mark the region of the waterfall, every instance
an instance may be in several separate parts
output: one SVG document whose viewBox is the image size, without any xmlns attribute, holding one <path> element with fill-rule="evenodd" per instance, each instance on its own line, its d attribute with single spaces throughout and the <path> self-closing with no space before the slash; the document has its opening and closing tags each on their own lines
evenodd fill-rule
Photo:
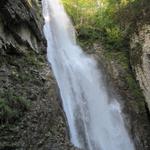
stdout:
<svg viewBox="0 0 150 150">
<path fill-rule="evenodd" d="M 97 68 L 97 64 L 95 60 L 83 52 L 81 48 L 76 44 L 75 32 L 72 24 L 69 18 L 66 13 L 62 4 L 59 0 L 43 0 L 43 14 L 45 21 L 44 32 L 48 43 L 47 52 L 48 61 L 49 61 L 51 65 L 56 79 L 59 87 L 64 109 L 67 119 L 69 127 L 71 141 L 75 146 L 80 148 L 84 150 L 135 150 L 132 142 L 125 127 L 119 103 L 114 98 L 110 98 L 104 85 L 101 71 Z"/>
</svg>

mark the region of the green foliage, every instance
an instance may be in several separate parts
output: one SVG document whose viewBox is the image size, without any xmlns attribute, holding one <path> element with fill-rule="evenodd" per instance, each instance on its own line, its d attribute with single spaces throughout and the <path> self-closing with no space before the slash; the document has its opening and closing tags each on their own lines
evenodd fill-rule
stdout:
<svg viewBox="0 0 150 150">
<path fill-rule="evenodd" d="M 137 66 L 137 65 L 141 65 L 142 63 L 141 57 L 143 52 L 142 51 L 142 44 L 140 43 L 136 43 L 135 47 L 133 48 L 132 49 L 132 53 L 131 54 L 133 59 L 131 61 L 132 65 Z"/>
<path fill-rule="evenodd" d="M 131 33 L 136 31 L 136 26 L 138 26 L 139 27 L 142 23 L 143 25 L 143 21 L 146 25 L 146 23 L 150 22 L 150 6 L 149 8 L 150 4 L 150 1 L 148 0 L 133 0 L 135 1 L 131 1 L 128 5 L 125 6 L 117 12 L 116 11 L 115 18 L 115 22 L 117 22 L 119 24 L 123 31 L 124 30 L 130 29 L 130 31 Z M 128 28 L 129 27 L 131 28 Z"/>
<path fill-rule="evenodd" d="M 128 54 L 122 51 L 117 51 L 119 50 L 115 51 L 110 51 L 112 50 L 108 51 L 104 51 L 106 52 L 104 54 L 107 59 L 111 61 L 111 60 L 115 60 L 117 63 L 121 65 L 122 69 L 126 70 L 126 72 L 128 72 L 129 62 Z"/>
<path fill-rule="evenodd" d="M 4 122 L 9 122 L 9 120 L 10 120 L 17 117 L 17 112 L 15 110 L 11 109 L 9 105 L 8 106 L 8 101 L 7 103 L 4 99 L 0 99 L 0 116 L 1 120 L 0 118 L 1 123 Z"/>
<path fill-rule="evenodd" d="M 18 95 L 12 90 L 6 90 L 4 91 L 0 91 L 0 124 L 8 123 L 12 123 L 15 122 L 16 119 L 20 119 L 18 118 L 23 115 L 24 111 L 28 110 L 29 109 L 31 104 L 29 100 L 28 100 L 23 96 Z"/>
<path fill-rule="evenodd" d="M 128 34 L 134 30 L 134 27 L 131 28 L 136 21 L 138 18 L 138 20 L 144 16 L 150 8 L 147 7 L 150 5 L 150 0 L 63 0 L 64 5 L 75 26 L 79 40 L 86 40 L 93 41 L 98 39 L 104 42 L 104 45 L 106 45 L 106 49 L 125 49 L 124 47 L 128 46 L 127 42 Z"/>
</svg>

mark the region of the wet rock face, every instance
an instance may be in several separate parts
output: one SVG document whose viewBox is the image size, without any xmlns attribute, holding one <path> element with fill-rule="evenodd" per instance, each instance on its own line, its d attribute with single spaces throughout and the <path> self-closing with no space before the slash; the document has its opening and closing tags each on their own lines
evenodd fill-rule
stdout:
<svg viewBox="0 0 150 150">
<path fill-rule="evenodd" d="M 45 50 L 45 44 L 46 46 L 45 40 L 43 35 L 42 26 L 43 22 L 42 19 L 37 19 L 41 17 L 40 15 L 36 16 L 34 9 L 35 8 L 30 7 L 30 6 L 27 2 L 23 0 L 21 1 L 8 0 L 3 3 L 1 3 L 0 18 L 0 23 L 1 43 L 7 41 L 7 45 L 11 44 L 15 45 L 19 44 L 18 47 L 22 46 L 27 46 L 34 50 L 37 50 L 37 52 L 40 50 Z"/>
<path fill-rule="evenodd" d="M 38 1 L 34 0 L 1 0 L 0 3 L 0 74 L 0 150 L 12 149 L 25 150 L 31 149 L 34 150 L 68 150 L 73 149 L 69 142 L 64 115 L 59 103 L 57 86 L 52 73 L 46 59 L 46 43 L 42 29 L 43 27 L 43 20 L 41 12 L 41 7 Z"/>
<path fill-rule="evenodd" d="M 142 89 L 148 105 L 150 111 L 150 25 L 144 25 L 143 27 L 138 29 L 138 33 L 135 33 L 132 38 L 130 45 L 132 50 L 131 51 L 131 63 L 136 75 L 136 77 L 139 82 L 140 86 Z"/>
</svg>

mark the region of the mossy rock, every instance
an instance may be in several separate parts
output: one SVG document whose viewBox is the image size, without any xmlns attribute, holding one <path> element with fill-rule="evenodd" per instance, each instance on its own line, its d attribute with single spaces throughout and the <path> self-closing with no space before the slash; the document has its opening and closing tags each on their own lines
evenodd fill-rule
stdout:
<svg viewBox="0 0 150 150">
<path fill-rule="evenodd" d="M 6 123 L 6 124 L 13 123 L 17 120 L 23 115 L 25 111 L 29 110 L 30 106 L 31 106 L 31 102 L 24 97 L 24 96 L 19 95 L 18 96 L 14 90 L 6 90 L 0 93 L 0 124 L 2 125 Z"/>
</svg>

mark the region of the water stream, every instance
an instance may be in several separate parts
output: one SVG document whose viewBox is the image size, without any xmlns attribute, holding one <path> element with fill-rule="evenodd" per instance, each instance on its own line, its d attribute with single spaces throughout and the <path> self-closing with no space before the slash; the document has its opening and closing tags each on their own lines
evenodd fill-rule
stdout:
<svg viewBox="0 0 150 150">
<path fill-rule="evenodd" d="M 95 60 L 83 52 L 81 48 L 76 44 L 75 32 L 72 24 L 63 7 L 63 6 L 59 0 L 43 0 L 43 13 L 45 20 L 44 32 L 48 43 L 47 52 L 48 60 L 52 66 L 53 71 L 59 87 L 64 109 L 67 119 L 69 127 L 70 132 L 71 142 L 76 146 L 85 150 L 134 150 L 134 147 L 126 129 L 124 123 L 119 103 L 113 98 L 109 98 L 106 87 L 104 85 L 101 71 L 97 68 L 97 64 Z"/>
</svg>

